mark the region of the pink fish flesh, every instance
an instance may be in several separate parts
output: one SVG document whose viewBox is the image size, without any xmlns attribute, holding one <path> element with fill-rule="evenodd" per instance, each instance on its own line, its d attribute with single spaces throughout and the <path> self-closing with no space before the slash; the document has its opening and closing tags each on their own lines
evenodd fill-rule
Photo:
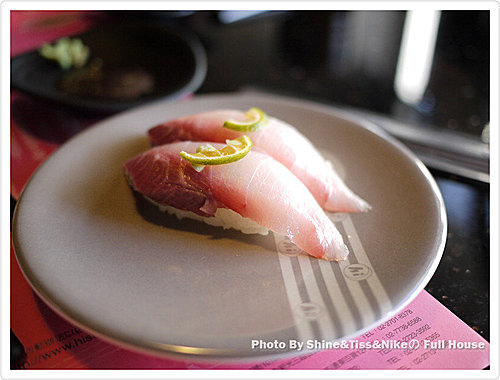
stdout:
<svg viewBox="0 0 500 380">
<path fill-rule="evenodd" d="M 255 132 L 247 132 L 254 145 L 254 149 L 260 149 L 281 163 L 300 179 L 311 192 L 321 207 L 328 211 L 341 212 L 364 212 L 371 208 L 367 203 L 349 189 L 335 171 L 325 160 L 308 139 L 292 126 L 278 119 L 269 117 L 269 123 L 262 129 Z M 245 120 L 244 112 L 235 110 L 217 110 L 174 119 L 154 127 L 148 131 L 153 145 L 159 145 L 172 142 L 188 140 L 195 141 L 208 141 L 224 143 L 228 139 L 234 139 L 244 134 L 223 127 L 224 122 L 229 119 Z"/>
<path fill-rule="evenodd" d="M 215 166 L 207 166 L 200 172 L 195 171 L 189 162 L 182 159 L 178 153 L 182 150 L 193 153 L 201 143 L 185 141 L 155 147 L 125 162 L 125 174 L 132 187 L 138 192 L 157 203 L 193 212 L 204 217 L 212 217 L 218 208 L 227 208 L 277 233 L 288 236 L 292 242 L 311 256 L 328 260 L 344 260 L 348 254 L 348 250 L 339 232 L 305 186 L 284 166 L 266 154 L 252 150 L 242 159 L 234 163 Z M 213 143 L 214 146 L 220 148 L 222 144 Z"/>
</svg>

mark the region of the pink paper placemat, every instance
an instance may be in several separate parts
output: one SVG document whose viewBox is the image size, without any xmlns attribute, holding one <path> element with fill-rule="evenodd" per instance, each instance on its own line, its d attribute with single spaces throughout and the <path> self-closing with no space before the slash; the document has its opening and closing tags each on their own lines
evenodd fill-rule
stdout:
<svg viewBox="0 0 500 380">
<path fill-rule="evenodd" d="M 37 48 L 44 43 L 50 43 L 62 36 L 71 36 L 82 32 L 103 21 L 107 17 L 102 12 L 84 11 L 44 11 L 28 10 L 26 11 L 11 11 L 11 56 L 15 56 Z"/>
</svg>

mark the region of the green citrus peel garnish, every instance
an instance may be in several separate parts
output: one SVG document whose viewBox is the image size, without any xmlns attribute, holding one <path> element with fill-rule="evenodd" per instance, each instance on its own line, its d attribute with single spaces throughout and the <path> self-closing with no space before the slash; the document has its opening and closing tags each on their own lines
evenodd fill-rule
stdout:
<svg viewBox="0 0 500 380">
<path fill-rule="evenodd" d="M 260 109 L 255 107 L 251 107 L 248 111 L 245 112 L 245 121 L 238 121 L 231 119 L 224 122 L 224 127 L 232 130 L 246 132 L 253 132 L 263 127 L 268 123 L 268 119 L 267 114 Z"/>
<path fill-rule="evenodd" d="M 230 163 L 237 161 L 245 157 L 251 149 L 253 144 L 251 140 L 248 136 L 244 135 L 234 140 L 226 140 L 226 144 L 223 148 L 218 149 L 209 144 L 205 145 L 199 146 L 194 154 L 189 153 L 182 151 L 180 152 L 180 156 L 185 160 L 191 163 L 192 167 L 199 172 L 207 165 L 218 165 Z"/>
</svg>

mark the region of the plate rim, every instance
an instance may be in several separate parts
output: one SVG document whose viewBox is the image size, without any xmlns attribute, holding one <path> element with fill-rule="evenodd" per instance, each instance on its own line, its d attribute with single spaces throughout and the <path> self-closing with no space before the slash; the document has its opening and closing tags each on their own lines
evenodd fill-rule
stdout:
<svg viewBox="0 0 500 380">
<path fill-rule="evenodd" d="M 96 329 L 75 319 L 72 313 L 63 309 L 55 300 L 33 281 L 23 260 L 19 245 L 17 233 L 19 221 L 17 215 L 22 203 L 23 197 L 32 180 L 50 160 L 56 159 L 62 148 L 83 135 L 108 124 L 113 124 L 116 119 L 127 118 L 136 113 L 141 114 L 151 109 L 172 106 L 176 102 L 169 102 L 162 99 L 116 114 L 89 127 L 69 139 L 47 158 L 33 173 L 25 185 L 17 201 L 13 216 L 12 227 L 12 243 L 16 259 L 25 278 L 35 292 L 55 313 L 77 326 L 104 340 L 140 353 L 152 355 L 161 358 L 168 358 L 180 360 L 194 360 L 202 362 L 210 362 L 223 360 L 229 362 L 254 361 L 276 359 L 308 354 L 319 350 L 301 350 L 300 352 L 291 350 L 275 353 L 256 352 L 252 350 L 225 349 L 202 347 L 193 347 L 174 344 L 133 340 Z M 434 274 L 441 260 L 445 248 L 448 227 L 446 211 L 444 201 L 438 186 L 431 173 L 418 157 L 406 146 L 391 136 L 376 124 L 341 108 L 292 97 L 256 92 L 229 92 L 199 95 L 185 102 L 201 102 L 207 99 L 227 101 L 236 97 L 257 97 L 261 100 L 266 97 L 275 104 L 305 108 L 354 123 L 389 143 L 411 160 L 432 190 L 438 202 L 438 211 L 439 219 L 442 230 L 440 236 L 436 238 L 436 249 L 432 261 L 428 264 L 424 274 L 404 300 L 373 322 L 356 331 L 336 340 L 346 340 L 355 338 L 372 329 L 407 306 L 423 290 Z"/>
</svg>

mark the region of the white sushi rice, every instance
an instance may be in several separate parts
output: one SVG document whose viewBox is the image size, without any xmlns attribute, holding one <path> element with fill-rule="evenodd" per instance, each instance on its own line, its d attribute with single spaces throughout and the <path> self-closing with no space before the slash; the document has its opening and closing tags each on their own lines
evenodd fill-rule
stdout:
<svg viewBox="0 0 500 380">
<path fill-rule="evenodd" d="M 171 206 L 161 204 L 142 194 L 141 194 L 145 199 L 158 207 L 160 211 L 165 212 L 171 215 L 175 215 L 180 220 L 187 218 L 202 222 L 212 226 L 221 227 L 224 229 L 228 229 L 232 228 L 246 234 L 255 234 L 268 235 L 269 229 L 248 218 L 243 217 L 234 211 L 224 208 L 218 208 L 213 217 L 204 217 L 190 211 L 181 210 Z M 137 191 L 129 176 L 125 172 L 125 176 L 128 183 L 132 188 Z"/>
<path fill-rule="evenodd" d="M 204 217 L 190 211 L 181 210 L 174 207 L 160 204 L 146 197 L 144 198 L 156 205 L 162 212 L 166 212 L 171 215 L 174 215 L 181 220 L 185 218 L 191 219 L 202 222 L 212 226 L 221 227 L 224 229 L 228 229 L 232 228 L 246 234 L 256 234 L 267 235 L 269 231 L 267 228 L 248 218 L 243 217 L 239 214 L 229 209 L 223 208 L 218 208 L 214 216 L 210 217 Z"/>
</svg>

